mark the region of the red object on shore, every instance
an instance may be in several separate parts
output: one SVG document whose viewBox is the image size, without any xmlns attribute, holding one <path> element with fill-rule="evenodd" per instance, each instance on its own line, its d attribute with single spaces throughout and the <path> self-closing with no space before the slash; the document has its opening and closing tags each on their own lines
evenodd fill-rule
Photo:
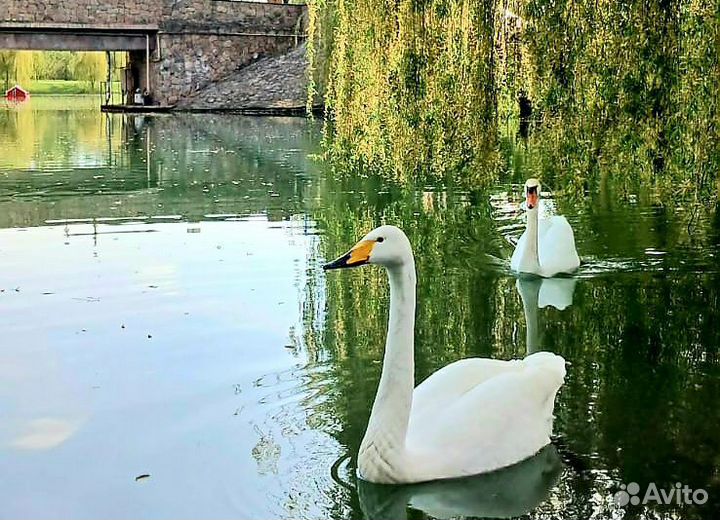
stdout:
<svg viewBox="0 0 720 520">
<path fill-rule="evenodd" d="M 26 101 L 29 97 L 29 93 L 16 84 L 14 87 L 5 92 L 5 96 L 8 101 L 19 102 Z"/>
</svg>

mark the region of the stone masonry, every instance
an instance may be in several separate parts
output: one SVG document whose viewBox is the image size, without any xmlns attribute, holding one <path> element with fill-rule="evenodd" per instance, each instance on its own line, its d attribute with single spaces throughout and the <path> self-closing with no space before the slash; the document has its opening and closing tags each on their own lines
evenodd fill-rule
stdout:
<svg viewBox="0 0 720 520">
<path fill-rule="evenodd" d="M 307 60 L 305 54 L 305 45 L 302 44 L 284 55 L 263 58 L 196 93 L 181 100 L 178 107 L 182 109 L 215 111 L 232 110 L 254 113 L 274 112 L 291 113 L 304 113 L 307 102 Z"/>
</svg>

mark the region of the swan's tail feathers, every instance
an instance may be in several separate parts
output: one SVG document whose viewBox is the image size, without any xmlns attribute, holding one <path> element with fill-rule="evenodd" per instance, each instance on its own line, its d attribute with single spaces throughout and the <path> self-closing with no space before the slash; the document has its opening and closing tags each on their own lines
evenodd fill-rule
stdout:
<svg viewBox="0 0 720 520">
<path fill-rule="evenodd" d="M 566 373 L 565 359 L 558 355 L 548 352 L 541 351 L 533 354 L 525 358 L 524 362 L 527 368 L 537 373 L 539 385 L 538 389 L 538 396 L 542 396 L 540 404 L 542 415 L 545 419 L 545 426 L 548 437 L 552 434 L 552 430 L 554 415 L 553 416 L 556 395 L 558 391 L 563 384 Z"/>
<path fill-rule="evenodd" d="M 524 360 L 525 366 L 536 367 L 540 367 L 551 370 L 556 373 L 561 385 L 564 380 L 566 373 L 566 363 L 563 357 L 553 353 L 544 351 L 540 351 L 527 356 Z"/>
</svg>

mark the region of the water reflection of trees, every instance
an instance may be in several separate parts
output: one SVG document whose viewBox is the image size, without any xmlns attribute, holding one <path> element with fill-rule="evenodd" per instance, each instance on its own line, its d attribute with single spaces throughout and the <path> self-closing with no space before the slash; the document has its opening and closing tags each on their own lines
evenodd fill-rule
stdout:
<svg viewBox="0 0 720 520">
<path fill-rule="evenodd" d="M 612 505 L 596 498 L 609 496 L 622 483 L 637 481 L 644 488 L 650 481 L 669 489 L 676 481 L 708 490 L 711 497 L 720 491 L 715 470 L 720 455 L 713 437 L 720 417 L 717 394 L 719 368 L 717 346 L 720 342 L 718 273 L 699 274 L 693 267 L 692 255 L 702 257 L 713 249 L 714 224 L 703 220 L 691 246 L 673 214 L 662 214 L 668 225 L 658 226 L 658 215 L 642 206 L 636 215 L 639 237 L 643 228 L 652 229 L 636 249 L 622 245 L 626 237 L 618 237 L 618 245 L 639 268 L 581 279 L 577 284 L 573 305 L 562 312 L 544 308 L 542 347 L 562 354 L 571 364 L 556 410 L 556 431 L 569 467 L 551 500 L 534 513 L 537 518 L 552 517 L 554 508 L 587 516 L 597 510 L 609 513 Z M 485 194 L 446 192 L 428 194 L 374 180 L 352 181 L 327 178 L 319 188 L 324 201 L 315 214 L 324 234 L 320 255 L 326 259 L 343 252 L 370 229 L 382 222 L 399 223 L 407 232 L 415 248 L 419 276 L 416 355 L 416 378 L 419 382 L 435 370 L 459 358 L 476 355 L 507 359 L 525 354 L 525 323 L 521 299 L 515 291 L 515 280 L 483 257 L 501 250 Z M 329 364 L 328 400 L 318 407 L 316 413 L 339 418 L 328 429 L 354 458 L 364 433 L 381 368 L 388 306 L 387 280 L 379 268 L 365 268 L 323 277 L 316 271 L 307 290 L 313 303 L 306 308 L 306 346 L 312 360 Z M 662 245 L 669 254 L 657 264 L 645 265 L 644 247 Z M 592 219 L 578 218 L 575 234 L 593 236 L 608 231 L 593 229 Z M 693 509 L 683 506 L 683 518 L 703 517 L 717 502 Z M 326 309 L 316 308 L 325 292 Z M 604 247 L 614 250 L 612 233 Z M 683 253 L 690 257 L 687 266 L 682 263 Z"/>
<path fill-rule="evenodd" d="M 106 163 L 108 153 L 112 153 L 112 149 L 108 150 L 108 139 L 111 134 L 119 129 L 119 119 L 114 120 L 109 127 L 100 113 L 97 98 L 90 96 L 75 96 L 70 100 L 63 98 L 35 98 L 25 104 L 0 107 L 0 142 L 3 148 L 3 156 L 1 162 L 3 170 L 50 169 L 59 169 L 73 164 L 79 167 L 93 167 Z M 73 135 L 74 139 L 68 139 L 68 128 Z"/>
<path fill-rule="evenodd" d="M 0 185 L 1 227 L 38 225 L 52 219 L 181 215 L 194 221 L 208 214 L 240 214 L 263 213 L 275 220 L 303 211 L 306 202 L 304 194 L 314 168 L 308 156 L 314 151 L 316 141 L 312 125 L 301 119 L 273 119 L 209 116 L 152 117 L 131 115 L 103 115 L 97 110 L 77 111 L 58 109 L 39 112 L 31 106 L 7 117 L 4 137 L 24 144 L 1 160 L 5 175 Z"/>
</svg>

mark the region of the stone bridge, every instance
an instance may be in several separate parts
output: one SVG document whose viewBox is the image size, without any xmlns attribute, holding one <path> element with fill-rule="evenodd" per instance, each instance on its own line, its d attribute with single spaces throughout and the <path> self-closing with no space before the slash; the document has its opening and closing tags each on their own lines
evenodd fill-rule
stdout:
<svg viewBox="0 0 720 520">
<path fill-rule="evenodd" d="M 154 100 L 164 104 L 174 104 L 190 98 L 203 88 L 220 80 L 260 58 L 285 53 L 304 40 L 307 20 L 305 5 L 218 0 L 4 0 L 0 14 L 0 49 L 128 51 L 130 59 L 124 79 L 130 91 L 138 88 L 151 93 Z"/>
</svg>

